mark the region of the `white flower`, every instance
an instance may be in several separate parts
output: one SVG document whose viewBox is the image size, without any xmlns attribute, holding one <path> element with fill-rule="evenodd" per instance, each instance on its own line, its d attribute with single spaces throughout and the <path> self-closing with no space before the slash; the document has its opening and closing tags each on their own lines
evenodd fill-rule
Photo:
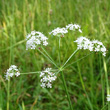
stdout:
<svg viewBox="0 0 110 110">
<path fill-rule="evenodd" d="M 41 77 L 46 73 L 42 72 L 40 73 L 40 77 Z"/>
<path fill-rule="evenodd" d="M 31 35 L 35 35 L 36 33 L 37 32 L 33 31 L 32 30 Z"/>
<path fill-rule="evenodd" d="M 96 52 L 101 51 L 104 57 L 105 55 L 106 57 L 106 51 L 107 51 L 105 47 L 102 42 L 101 42 L 97 40 L 93 40 L 92 43 L 94 46 L 94 51 L 98 51 Z"/>
<path fill-rule="evenodd" d="M 43 43 L 44 46 L 47 46 L 48 44 L 47 40 L 46 42 L 45 40 Z"/>
<path fill-rule="evenodd" d="M 73 30 L 78 29 L 79 32 L 82 33 L 81 26 L 80 26 L 77 24 L 68 24 L 67 26 L 66 24 L 66 29 Z"/>
<path fill-rule="evenodd" d="M 81 33 L 82 33 L 81 26 L 80 26 L 77 24 L 67 24 L 69 25 L 65 25 L 67 26 L 62 28 L 58 27 L 50 32 L 49 34 L 53 34 L 54 36 L 59 35 L 63 35 L 67 33 L 68 33 L 68 29 L 71 30 L 79 29 L 77 30 Z"/>
<path fill-rule="evenodd" d="M 64 28 L 59 28 L 59 27 L 55 29 L 50 32 L 49 34 L 53 34 L 54 36 L 59 35 L 63 35 L 69 32 L 68 31 L 67 29 L 63 27 Z"/>
<path fill-rule="evenodd" d="M 39 39 L 35 39 L 35 44 L 37 44 L 37 45 L 41 44 L 41 41 Z"/>
<path fill-rule="evenodd" d="M 36 31 L 32 31 L 30 35 L 29 33 L 26 37 L 27 42 L 26 43 L 26 50 L 31 49 L 35 49 L 37 45 L 41 45 L 41 44 L 45 46 L 49 45 L 48 44 L 47 40 L 49 39 L 45 36 L 45 35 L 40 32 Z"/>
<path fill-rule="evenodd" d="M 90 40 L 82 36 L 79 38 L 78 37 L 76 41 L 73 42 L 77 42 L 78 46 L 77 44 L 78 48 L 79 49 L 88 49 L 88 48 L 91 44 Z"/>
<path fill-rule="evenodd" d="M 107 101 L 110 101 L 110 95 L 107 95 Z"/>
<path fill-rule="evenodd" d="M 41 81 L 40 79 L 41 83 L 41 86 L 42 88 L 47 87 L 48 88 L 52 88 L 52 82 L 56 80 L 57 77 L 54 75 L 56 74 L 51 72 L 51 68 L 46 68 L 45 70 L 40 73 Z"/>
<path fill-rule="evenodd" d="M 15 75 L 16 76 L 18 77 L 20 74 L 19 72 L 16 72 Z"/>
<path fill-rule="evenodd" d="M 42 83 L 41 86 L 42 88 L 46 87 L 45 83 Z"/>
<path fill-rule="evenodd" d="M 10 73 L 9 75 L 11 78 L 14 74 L 15 73 Z"/>
<path fill-rule="evenodd" d="M 45 85 L 47 85 L 47 88 L 52 88 L 52 84 L 49 82 Z"/>
<path fill-rule="evenodd" d="M 5 76 L 7 81 L 8 79 L 9 81 L 9 77 L 13 77 L 15 75 L 17 78 L 20 74 L 17 68 L 17 66 L 13 65 L 12 65 L 11 65 L 9 69 L 8 68 Z"/>
<path fill-rule="evenodd" d="M 80 29 L 79 28 L 79 32 L 82 33 L 82 30 Z"/>
<path fill-rule="evenodd" d="M 102 42 L 101 42 L 97 40 L 90 41 L 90 40 L 82 36 L 78 38 L 77 39 L 77 40 L 73 42 L 77 42 L 77 48 L 80 49 L 87 49 L 91 51 L 93 51 L 100 52 L 98 51 L 102 52 L 103 56 L 106 56 L 106 49 Z"/>
</svg>

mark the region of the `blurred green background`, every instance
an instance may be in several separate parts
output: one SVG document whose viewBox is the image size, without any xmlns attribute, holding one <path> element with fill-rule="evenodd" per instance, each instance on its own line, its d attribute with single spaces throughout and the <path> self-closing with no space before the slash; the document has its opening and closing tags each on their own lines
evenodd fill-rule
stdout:
<svg viewBox="0 0 110 110">
<path fill-rule="evenodd" d="M 107 50 L 107 55 L 104 59 L 101 54 L 97 53 L 93 53 L 78 62 L 73 64 L 64 70 L 65 79 L 68 86 L 68 90 L 70 95 L 74 110 L 91 110 L 83 86 L 85 86 L 86 91 L 91 102 L 93 110 L 100 110 L 106 103 L 106 84 L 105 73 L 103 64 L 106 63 L 109 74 L 110 72 L 110 26 L 110 0 L 48 0 L 0 0 L 0 110 L 6 110 L 7 98 L 7 82 L 4 77 L 4 74 L 11 64 L 17 65 L 20 69 L 20 72 L 23 73 L 36 71 L 40 71 L 47 67 L 51 67 L 55 69 L 55 67 L 36 50 L 32 50 L 26 51 L 26 47 L 25 36 L 33 30 L 44 32 L 42 33 L 49 37 L 49 45 L 45 48 L 55 61 L 59 65 L 58 54 L 58 38 L 50 35 L 47 33 L 57 27 L 64 27 L 70 23 L 75 23 L 80 25 L 83 32 L 82 35 L 77 32 L 71 32 L 66 35 L 61 41 L 61 58 L 62 64 L 66 61 L 68 57 L 72 54 L 77 47 L 73 41 L 77 39 L 80 35 L 88 37 L 92 40 L 96 39 L 102 42 L 106 46 Z M 16 78 L 11 78 L 10 91 L 10 110 L 69 110 L 68 100 L 64 89 L 60 74 L 58 74 L 57 79 L 53 84 L 53 89 L 42 89 L 40 86 L 40 81 L 39 74 L 30 74 L 28 75 L 22 75 Z M 91 52 L 80 50 L 71 60 L 68 64 L 70 64 L 75 61 L 89 54 Z M 80 71 L 85 85 L 82 86 L 79 74 Z M 106 105 L 103 110 L 107 110 Z"/>
</svg>

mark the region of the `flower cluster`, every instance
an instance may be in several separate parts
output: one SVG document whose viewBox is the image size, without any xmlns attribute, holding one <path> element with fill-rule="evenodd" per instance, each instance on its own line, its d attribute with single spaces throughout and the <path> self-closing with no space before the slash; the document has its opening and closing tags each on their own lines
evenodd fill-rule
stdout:
<svg viewBox="0 0 110 110">
<path fill-rule="evenodd" d="M 66 24 L 66 29 L 73 30 L 78 29 L 79 32 L 82 33 L 81 26 L 80 26 L 77 24 L 68 24 L 67 26 Z"/>
<path fill-rule="evenodd" d="M 38 44 L 39 46 L 42 42 L 44 46 L 47 46 L 48 44 L 47 40 L 48 38 L 40 32 L 36 31 L 32 31 L 30 35 L 29 33 L 26 37 L 27 42 L 26 43 L 26 50 L 31 49 L 35 49 Z"/>
<path fill-rule="evenodd" d="M 105 55 L 106 57 L 106 49 L 102 42 L 101 42 L 97 40 L 90 41 L 90 40 L 82 36 L 80 37 L 75 41 L 73 42 L 77 42 L 77 48 L 80 49 L 89 49 L 91 51 L 96 51 L 97 52 L 101 51 L 104 57 Z"/>
<path fill-rule="evenodd" d="M 45 70 L 40 73 L 41 81 L 42 84 L 41 85 L 42 88 L 47 87 L 48 88 L 52 88 L 52 82 L 55 81 L 57 77 L 56 78 L 55 73 L 51 72 L 51 68 L 46 68 Z"/>
<path fill-rule="evenodd" d="M 11 65 L 9 69 L 8 68 L 5 76 L 7 81 L 8 79 L 9 81 L 9 77 L 13 77 L 15 75 L 17 78 L 20 74 L 20 73 L 17 68 L 17 66 L 13 65 Z"/>
<path fill-rule="evenodd" d="M 110 95 L 107 95 L 107 101 L 110 101 Z"/>
<path fill-rule="evenodd" d="M 53 30 L 51 30 L 53 31 L 48 34 L 53 34 L 54 36 L 59 35 L 63 35 L 69 32 L 68 31 L 67 29 L 63 27 L 64 28 L 58 28 L 60 27 L 57 28 Z"/>
<path fill-rule="evenodd" d="M 67 25 L 65 26 L 67 27 L 59 28 L 59 27 L 51 31 L 49 34 L 53 34 L 54 36 L 59 35 L 63 35 L 67 33 L 68 33 L 68 29 L 71 30 L 79 29 L 78 30 L 81 34 L 82 32 L 81 27 L 77 24 L 69 24 Z"/>
</svg>

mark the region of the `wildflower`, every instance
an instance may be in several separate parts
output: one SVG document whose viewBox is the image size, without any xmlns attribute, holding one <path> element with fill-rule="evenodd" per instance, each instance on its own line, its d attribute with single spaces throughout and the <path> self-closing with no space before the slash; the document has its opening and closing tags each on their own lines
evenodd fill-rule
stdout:
<svg viewBox="0 0 110 110">
<path fill-rule="evenodd" d="M 20 73 L 17 68 L 17 66 L 13 65 L 11 65 L 9 69 L 8 68 L 5 76 L 7 81 L 8 79 L 9 81 L 9 77 L 13 77 L 15 75 L 17 78 L 20 74 Z"/>
<path fill-rule="evenodd" d="M 54 36 L 59 35 L 63 35 L 69 32 L 68 31 L 67 29 L 63 27 L 64 28 L 59 28 L 59 27 L 55 29 L 50 32 L 49 34 L 53 34 Z"/>
<path fill-rule="evenodd" d="M 77 48 L 80 49 L 90 49 L 88 50 L 93 51 L 93 46 L 90 40 L 82 36 L 78 38 L 77 39 L 77 40 L 73 42 L 77 42 Z"/>
<path fill-rule="evenodd" d="M 106 57 L 106 49 L 102 42 L 101 42 L 97 40 L 93 40 L 92 42 L 94 46 L 94 51 L 101 51 L 104 57 L 105 55 Z"/>
<path fill-rule="evenodd" d="M 26 50 L 31 49 L 35 49 L 37 45 L 43 44 L 41 45 L 47 46 L 48 44 L 47 39 L 48 39 L 45 35 L 40 32 L 36 31 L 32 31 L 30 35 L 29 33 L 26 37 L 27 42 L 26 43 Z"/>
<path fill-rule="evenodd" d="M 42 84 L 41 85 L 42 88 L 47 87 L 48 88 L 52 88 L 52 82 L 56 80 L 57 77 L 54 75 L 56 74 L 51 72 L 51 68 L 46 68 L 45 70 L 40 73 L 41 81 Z"/>
<path fill-rule="evenodd" d="M 107 101 L 110 101 L 110 95 L 107 95 Z"/>
<path fill-rule="evenodd" d="M 77 29 L 78 29 L 79 32 L 82 33 L 81 26 L 80 26 L 77 24 L 68 24 L 67 26 L 66 24 L 66 29 L 72 30 Z"/>
<path fill-rule="evenodd" d="M 54 36 L 59 35 L 63 35 L 64 37 L 64 34 L 68 33 L 68 29 L 71 30 L 78 29 L 79 32 L 82 33 L 81 27 L 77 24 L 69 24 L 67 25 L 65 26 L 67 27 L 59 28 L 59 27 L 51 31 L 49 34 L 53 34 Z"/>
<path fill-rule="evenodd" d="M 91 51 L 96 51 L 97 52 L 101 51 L 104 57 L 105 55 L 106 57 L 106 49 L 102 42 L 101 42 L 97 40 L 90 41 L 90 40 L 82 36 L 80 37 L 75 41 L 73 42 L 77 42 L 77 48 L 80 49 L 87 49 Z"/>
</svg>

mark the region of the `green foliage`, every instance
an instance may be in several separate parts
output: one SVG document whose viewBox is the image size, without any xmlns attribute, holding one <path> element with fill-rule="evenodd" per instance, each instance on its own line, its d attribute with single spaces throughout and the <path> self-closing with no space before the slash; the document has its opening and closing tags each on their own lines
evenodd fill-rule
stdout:
<svg viewBox="0 0 110 110">
<path fill-rule="evenodd" d="M 106 63 L 109 74 L 110 72 L 110 37 L 110 0 L 57 0 L 0 0 L 0 110 L 5 110 L 7 102 L 7 88 L 9 82 L 5 81 L 4 74 L 11 64 L 15 64 L 20 68 L 20 72 L 24 73 L 28 72 L 39 71 L 48 66 L 49 67 L 56 68 L 36 50 L 26 51 L 26 44 L 24 40 L 27 33 L 29 33 L 33 30 L 40 31 L 49 37 L 49 45 L 45 48 L 51 56 L 55 61 L 55 63 L 59 65 L 58 52 L 58 38 L 55 37 L 48 34 L 50 31 L 57 27 L 62 27 L 70 23 L 77 23 L 81 25 L 83 33 L 82 35 L 86 36 L 92 40 L 97 39 L 103 42 L 108 51 L 105 59 L 103 60 L 101 55 L 97 53 L 93 53 L 88 56 L 89 51 L 84 51 L 82 50 L 75 55 L 69 62 L 67 65 L 72 64 L 65 69 L 64 74 L 66 82 L 68 87 L 68 91 L 70 95 L 73 107 L 76 110 L 90 110 L 90 103 L 87 97 L 90 99 L 93 109 L 94 110 L 99 110 L 103 107 L 103 110 L 107 110 L 106 99 L 106 81 L 105 70 L 103 67 L 103 63 Z M 69 110 L 68 100 L 65 92 L 61 78 L 61 74 L 58 74 L 57 81 L 54 82 L 52 89 L 41 89 L 40 84 L 39 74 L 30 74 L 28 75 L 22 75 L 17 78 L 11 78 L 10 85 L 10 98 L 9 96 L 10 104 L 10 110 Z M 61 39 L 61 63 L 63 64 L 67 59 L 75 50 L 77 48 L 75 43 L 73 41 L 81 34 L 71 32 Z M 77 63 L 71 63 L 87 55 L 87 57 L 78 61 Z M 81 80 L 80 74 L 83 78 Z M 84 84 L 80 81 L 83 80 Z"/>
</svg>

